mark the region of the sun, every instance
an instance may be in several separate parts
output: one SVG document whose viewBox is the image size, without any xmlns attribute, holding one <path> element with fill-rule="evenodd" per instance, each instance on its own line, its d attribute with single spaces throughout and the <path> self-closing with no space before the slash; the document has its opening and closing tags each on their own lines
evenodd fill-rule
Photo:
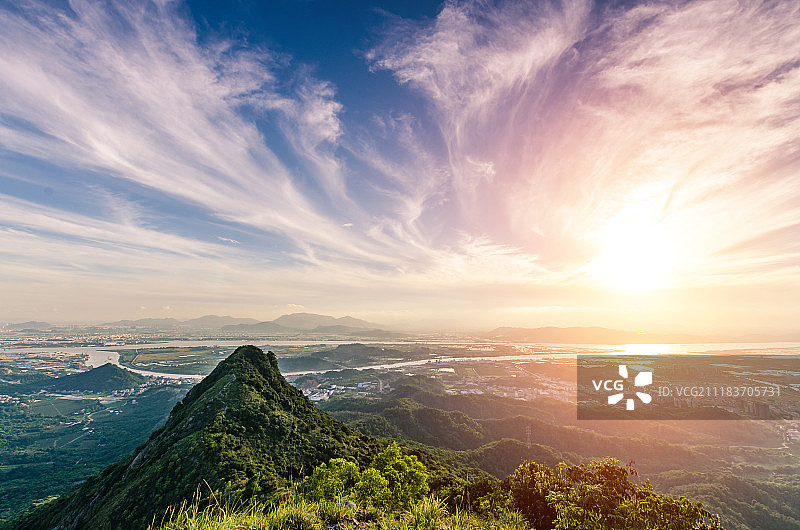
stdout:
<svg viewBox="0 0 800 530">
<path fill-rule="evenodd" d="M 623 291 L 647 291 L 661 289 L 672 284 L 675 261 L 674 247 L 671 239 L 664 228 L 657 225 L 629 223 L 608 226 L 602 237 L 602 250 L 600 255 L 590 263 L 588 269 L 591 276 L 601 283 L 610 288 Z"/>
</svg>

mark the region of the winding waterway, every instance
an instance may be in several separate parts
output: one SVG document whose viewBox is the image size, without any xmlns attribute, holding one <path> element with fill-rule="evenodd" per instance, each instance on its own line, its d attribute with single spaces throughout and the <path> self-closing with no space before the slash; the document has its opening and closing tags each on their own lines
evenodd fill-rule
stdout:
<svg viewBox="0 0 800 530">
<path fill-rule="evenodd" d="M 721 343 L 699 344 L 649 344 L 615 345 L 463 342 L 451 341 L 434 342 L 430 341 L 410 342 L 358 341 L 363 344 L 379 344 L 383 345 L 402 344 L 417 344 L 429 347 L 465 346 L 484 347 L 500 344 L 513 347 L 520 353 L 509 355 L 480 355 L 474 350 L 464 350 L 464 355 L 434 355 L 427 359 L 366 365 L 353 368 L 358 370 L 373 369 L 391 369 L 415 366 L 436 362 L 553 360 L 574 357 L 579 354 L 612 354 L 631 355 L 676 354 L 787 355 L 800 356 L 800 343 Z M 43 347 L 3 349 L 4 353 L 34 354 L 59 352 L 86 355 L 88 367 L 95 367 L 110 363 L 120 366 L 118 353 L 108 348 L 126 349 L 168 347 L 222 346 L 234 348 L 242 344 L 242 340 L 177 340 L 154 343 L 128 344 L 117 346 Z M 295 341 L 270 341 L 255 344 L 265 349 L 286 346 L 309 346 L 318 345 L 322 348 L 333 347 L 343 344 L 351 344 L 355 341 Z M 201 380 L 205 375 L 174 374 L 126 368 L 142 375 L 161 377 L 178 380 Z M 298 375 L 319 372 L 319 369 L 284 373 L 284 375 Z"/>
</svg>

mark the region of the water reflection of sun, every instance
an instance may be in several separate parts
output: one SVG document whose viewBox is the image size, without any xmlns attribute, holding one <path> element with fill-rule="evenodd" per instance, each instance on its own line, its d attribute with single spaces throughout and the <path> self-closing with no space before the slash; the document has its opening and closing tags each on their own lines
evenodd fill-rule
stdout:
<svg viewBox="0 0 800 530">
<path fill-rule="evenodd" d="M 646 355 L 667 354 L 674 353 L 671 349 L 670 345 L 664 344 L 627 344 L 623 346 L 626 355 Z"/>
</svg>

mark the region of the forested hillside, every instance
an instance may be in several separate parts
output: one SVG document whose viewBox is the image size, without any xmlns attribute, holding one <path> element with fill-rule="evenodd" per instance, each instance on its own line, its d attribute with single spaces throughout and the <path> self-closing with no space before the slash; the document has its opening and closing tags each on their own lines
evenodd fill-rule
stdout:
<svg viewBox="0 0 800 530">
<path fill-rule="evenodd" d="M 192 519 L 207 506 L 229 501 L 259 517 L 278 509 L 295 510 L 304 502 L 316 502 L 316 523 L 302 528 L 319 528 L 333 507 L 350 498 L 359 502 L 350 515 L 400 523 L 422 503 L 422 497 L 396 503 L 379 499 L 391 499 L 400 472 L 416 461 L 425 478 L 414 490 L 438 498 L 427 505 L 450 510 L 465 510 L 496 525 L 509 517 L 523 517 L 531 524 L 545 520 L 548 528 L 571 521 L 597 520 L 602 527 L 619 528 L 619 521 L 634 517 L 648 522 L 660 512 L 652 508 L 671 506 L 684 528 L 703 528 L 714 519 L 701 505 L 658 495 L 629 468 L 607 458 L 581 464 L 584 455 L 550 447 L 507 439 L 488 441 L 505 427 L 487 418 L 471 418 L 454 399 L 448 411 L 423 405 L 406 396 L 421 389 L 404 388 L 384 401 L 334 401 L 326 407 L 366 429 L 371 422 L 405 440 L 403 446 L 365 435 L 343 424 L 313 405 L 279 373 L 275 356 L 252 346 L 240 347 L 174 407 L 166 423 L 135 451 L 59 499 L 44 505 L 11 524 L 13 528 L 141 528 L 167 520 L 167 528 L 193 527 Z M 308 480 L 333 462 L 346 462 L 347 477 L 328 476 L 345 484 L 332 496 L 324 492 L 308 499 Z M 476 407 L 490 417 L 491 401 L 462 400 L 463 408 Z M 603 504 L 587 505 L 587 496 L 598 487 L 603 493 Z M 287 495 L 307 495 L 287 505 Z M 192 499 L 197 503 L 193 513 L 185 512 Z"/>
<path fill-rule="evenodd" d="M 726 528 L 741 529 L 781 529 L 800 528 L 800 470 L 797 458 L 781 446 L 773 431 L 758 421 L 674 422 L 615 421 L 579 422 L 575 419 L 574 405 L 546 398 L 524 401 L 490 395 L 448 395 L 432 380 L 404 378 L 396 389 L 380 398 L 335 398 L 319 405 L 335 417 L 368 434 L 402 440 L 432 453 L 451 466 L 477 467 L 501 481 L 526 459 L 553 466 L 560 461 L 575 464 L 611 456 L 624 463 L 633 462 L 639 473 L 649 478 L 658 492 L 700 500 L 714 512 L 719 513 Z M 774 442 L 774 448 L 762 446 Z"/>
</svg>

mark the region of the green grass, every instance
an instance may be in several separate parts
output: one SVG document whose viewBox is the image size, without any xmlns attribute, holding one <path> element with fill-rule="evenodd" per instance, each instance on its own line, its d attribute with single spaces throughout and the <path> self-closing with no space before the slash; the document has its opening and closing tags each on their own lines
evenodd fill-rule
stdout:
<svg viewBox="0 0 800 530">
<path fill-rule="evenodd" d="M 202 510 L 197 501 L 191 504 L 186 503 L 175 509 L 170 510 L 165 517 L 165 522 L 150 526 L 148 530 L 226 530 L 243 529 L 266 530 L 321 530 L 328 525 L 340 524 L 339 528 L 356 528 L 368 530 L 525 530 L 529 528 L 521 515 L 516 512 L 503 512 L 497 517 L 482 517 L 470 512 L 458 511 L 449 514 L 443 502 L 433 497 L 424 498 L 405 512 L 392 514 L 373 510 L 367 511 L 345 503 L 332 501 L 310 502 L 289 494 L 287 499 L 273 506 L 263 503 L 250 503 L 237 507 L 226 506 L 216 501 Z"/>
</svg>

